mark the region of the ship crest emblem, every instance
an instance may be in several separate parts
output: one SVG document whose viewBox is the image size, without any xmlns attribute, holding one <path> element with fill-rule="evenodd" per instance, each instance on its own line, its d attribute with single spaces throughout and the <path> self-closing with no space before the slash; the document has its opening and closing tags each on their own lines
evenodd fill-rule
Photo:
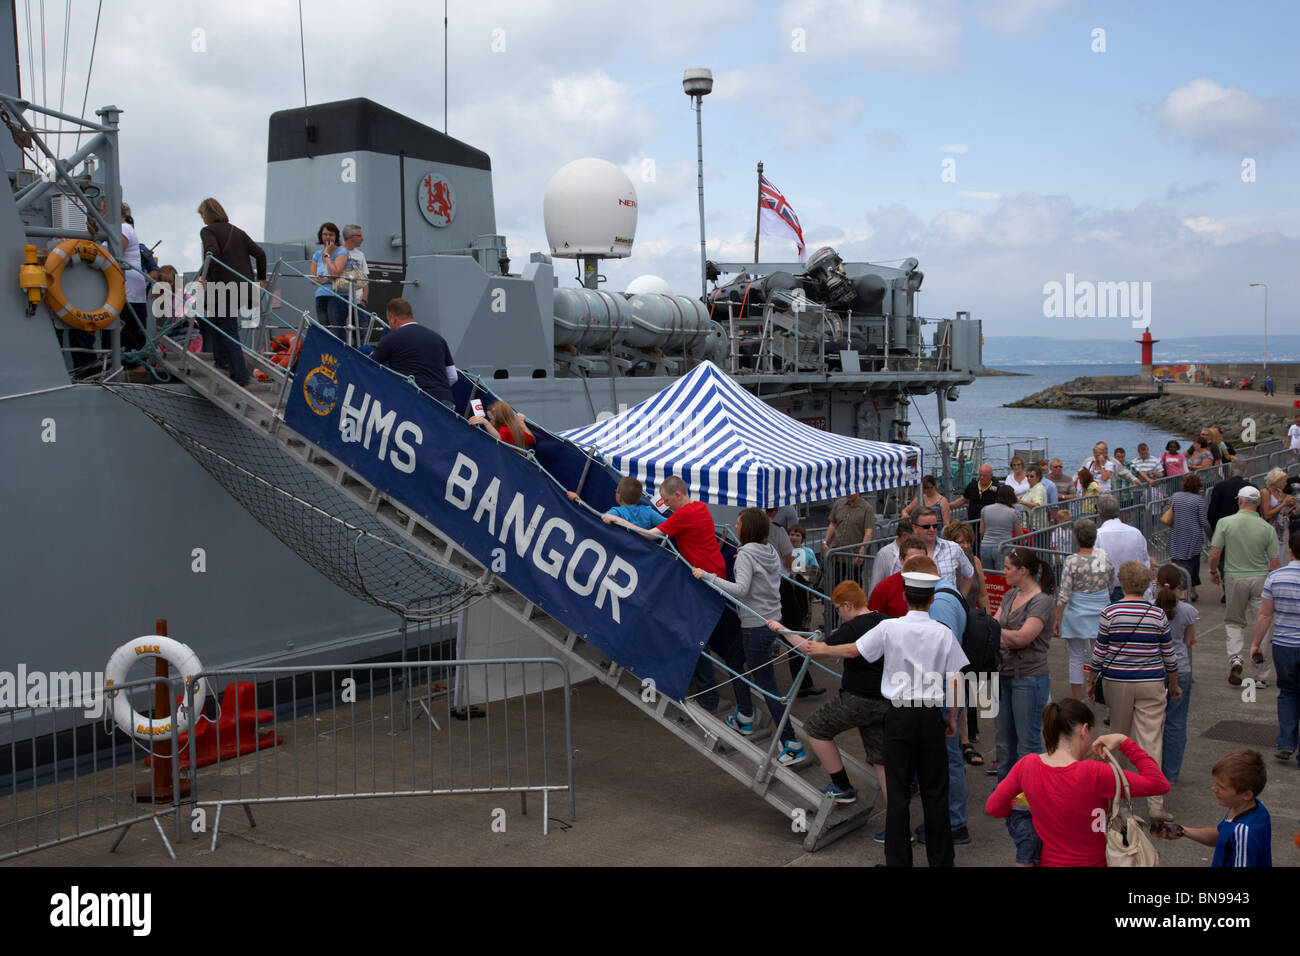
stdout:
<svg viewBox="0 0 1300 956">
<path fill-rule="evenodd" d="M 323 417 L 329 415 L 337 404 L 338 396 L 337 370 L 339 365 L 339 358 L 326 353 L 321 356 L 321 364 L 307 373 L 303 385 L 303 394 L 308 407 L 316 414 Z"/>
<path fill-rule="evenodd" d="M 424 218 L 432 225 L 439 228 L 448 226 L 454 218 L 456 209 L 456 200 L 455 193 L 450 182 L 439 174 L 430 171 L 417 182 L 417 203 Z"/>
</svg>

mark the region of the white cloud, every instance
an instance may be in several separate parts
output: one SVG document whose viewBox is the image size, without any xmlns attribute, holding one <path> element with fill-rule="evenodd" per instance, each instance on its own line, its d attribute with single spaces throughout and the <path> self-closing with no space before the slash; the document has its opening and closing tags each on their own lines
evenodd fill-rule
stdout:
<svg viewBox="0 0 1300 956">
<path fill-rule="evenodd" d="M 959 193 L 964 197 L 982 199 L 997 199 L 1001 198 L 999 193 L 986 191 L 964 190 Z"/>
<path fill-rule="evenodd" d="M 1231 87 L 1225 88 L 1210 78 L 1197 78 L 1171 92 L 1154 111 L 1157 122 L 1165 132 L 1185 140 L 1200 149 L 1219 149 L 1237 152 L 1253 150 L 1287 142 L 1294 138 L 1295 132 L 1286 105 L 1263 100 L 1247 92 Z"/>
<path fill-rule="evenodd" d="M 1034 27 L 1041 16 L 1061 8 L 1064 4 L 1064 0 L 985 0 L 978 9 L 982 20 L 997 29 L 1007 32 L 1023 32 Z"/>
<path fill-rule="evenodd" d="M 944 0 L 927 4 L 898 0 L 787 0 L 781 11 L 780 22 L 787 38 L 795 30 L 804 30 L 806 37 L 808 56 L 829 57 L 853 57 L 856 70 L 874 70 L 937 71 L 951 69 L 958 56 L 958 42 L 961 30 L 955 5 Z"/>
<path fill-rule="evenodd" d="M 705 99 L 706 111 L 710 103 L 762 102 L 783 92 L 789 85 L 789 78 L 780 75 L 773 69 L 764 69 L 749 67 L 741 67 L 715 72 L 713 92 Z"/>
<path fill-rule="evenodd" d="M 1181 220 L 1182 224 L 1192 232 L 1205 235 L 1222 235 L 1226 229 L 1225 223 L 1208 216 L 1187 217 Z"/>
<path fill-rule="evenodd" d="M 982 218 L 976 214 L 960 210 L 948 210 L 936 217 L 932 225 L 937 235 L 946 241 L 961 245 L 977 241 L 984 236 Z"/>
</svg>

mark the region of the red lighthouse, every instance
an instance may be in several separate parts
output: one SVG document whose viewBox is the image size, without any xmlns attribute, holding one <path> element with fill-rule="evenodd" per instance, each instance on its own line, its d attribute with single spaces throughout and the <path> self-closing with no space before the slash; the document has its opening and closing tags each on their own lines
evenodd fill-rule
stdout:
<svg viewBox="0 0 1300 956">
<path fill-rule="evenodd" d="M 1141 346 L 1141 377 L 1149 382 L 1153 377 L 1153 345 L 1159 341 L 1152 338 L 1149 328 L 1144 330 L 1142 338 L 1134 341 Z"/>
</svg>

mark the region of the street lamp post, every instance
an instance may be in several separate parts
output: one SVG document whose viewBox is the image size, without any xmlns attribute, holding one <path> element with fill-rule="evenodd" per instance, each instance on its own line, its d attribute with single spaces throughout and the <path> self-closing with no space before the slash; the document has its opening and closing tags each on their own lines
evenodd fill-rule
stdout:
<svg viewBox="0 0 1300 956">
<path fill-rule="evenodd" d="M 1250 283 L 1250 287 L 1263 287 L 1264 291 L 1264 341 L 1263 364 L 1263 374 L 1266 382 L 1268 377 L 1267 368 L 1267 303 L 1268 289 L 1266 283 Z"/>
<path fill-rule="evenodd" d="M 684 92 L 694 100 L 694 108 L 697 114 L 697 142 L 698 188 L 700 224 L 700 243 L 702 300 L 707 298 L 703 173 L 702 150 L 702 99 L 712 91 L 713 79 L 710 69 L 692 68 L 684 71 L 683 82 Z"/>
</svg>

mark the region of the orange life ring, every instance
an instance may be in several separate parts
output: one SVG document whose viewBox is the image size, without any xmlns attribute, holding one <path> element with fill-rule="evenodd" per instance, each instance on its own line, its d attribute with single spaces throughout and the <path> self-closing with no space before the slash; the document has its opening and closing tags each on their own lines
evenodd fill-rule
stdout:
<svg viewBox="0 0 1300 956">
<path fill-rule="evenodd" d="M 121 268 L 102 246 L 88 240 L 64 240 L 48 254 L 45 261 L 45 270 L 50 279 L 45 294 L 45 303 L 63 322 L 72 327 L 86 331 L 95 331 L 107 327 L 120 316 L 126 301 L 124 276 Z M 62 288 L 61 275 L 64 267 L 70 263 L 74 255 L 104 273 L 108 288 L 108 299 L 99 309 L 91 311 L 80 310 L 70 305 Z"/>
</svg>

